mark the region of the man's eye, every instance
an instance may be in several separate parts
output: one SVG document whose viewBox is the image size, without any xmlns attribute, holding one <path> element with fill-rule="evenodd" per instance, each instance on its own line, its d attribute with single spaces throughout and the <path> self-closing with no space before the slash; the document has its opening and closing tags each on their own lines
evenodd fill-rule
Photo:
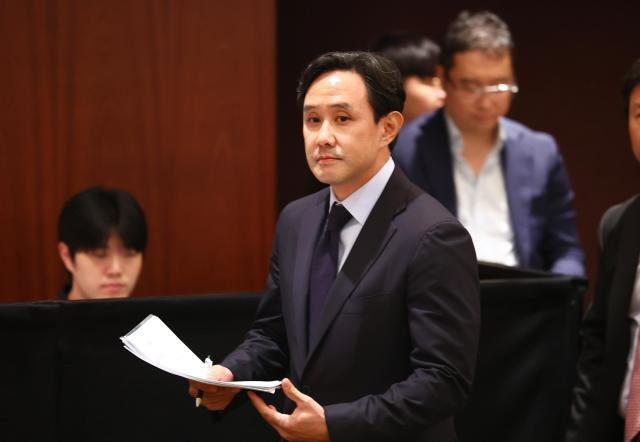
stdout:
<svg viewBox="0 0 640 442">
<path fill-rule="evenodd" d="M 307 123 L 312 124 L 316 124 L 320 122 L 320 119 L 317 117 L 307 117 L 306 120 Z"/>
<path fill-rule="evenodd" d="M 346 122 L 350 120 L 350 117 L 342 115 L 336 118 L 337 120 L 338 121 L 342 123 Z"/>
<path fill-rule="evenodd" d="M 93 249 L 95 250 L 91 250 L 89 254 L 92 256 L 99 258 L 103 258 L 106 257 L 107 253 L 106 249 Z"/>
<path fill-rule="evenodd" d="M 480 90 L 482 87 L 479 83 L 471 81 L 465 81 L 461 82 L 461 87 L 465 90 L 470 92 L 474 92 Z"/>
<path fill-rule="evenodd" d="M 133 249 L 125 249 L 124 255 L 127 257 L 134 257 L 139 253 L 137 250 Z"/>
</svg>

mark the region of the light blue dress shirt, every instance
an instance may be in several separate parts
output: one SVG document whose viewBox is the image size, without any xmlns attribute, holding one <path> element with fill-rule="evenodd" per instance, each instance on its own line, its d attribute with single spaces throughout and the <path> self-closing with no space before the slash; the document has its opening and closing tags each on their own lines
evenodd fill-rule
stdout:
<svg viewBox="0 0 640 442">
<path fill-rule="evenodd" d="M 338 261 L 338 271 L 340 270 L 353 246 L 362 228 L 374 206 L 382 193 L 390 178 L 395 167 L 393 160 L 389 158 L 382 168 L 366 183 L 342 201 L 338 201 L 332 188 L 330 192 L 330 202 L 329 207 L 331 208 L 336 201 L 343 205 L 349 212 L 353 218 L 347 222 L 341 231 L 340 238 Z"/>
<path fill-rule="evenodd" d="M 504 177 L 501 163 L 500 154 L 503 149 L 506 138 L 506 133 L 500 122 L 498 128 L 498 136 L 480 171 L 477 175 L 462 155 L 463 147 L 463 140 L 460 132 L 453 121 L 445 112 L 445 119 L 449 135 L 453 164 L 453 172 L 457 204 L 457 215 L 459 220 L 470 233 L 475 247 L 478 260 L 512 266 L 518 265 L 515 250 L 515 239 L 511 221 Z"/>
</svg>

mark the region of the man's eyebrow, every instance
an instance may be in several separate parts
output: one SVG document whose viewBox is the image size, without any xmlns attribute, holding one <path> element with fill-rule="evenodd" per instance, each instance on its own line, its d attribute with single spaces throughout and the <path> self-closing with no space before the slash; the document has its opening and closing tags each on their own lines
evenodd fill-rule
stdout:
<svg viewBox="0 0 640 442">
<path fill-rule="evenodd" d="M 503 76 L 505 77 L 495 77 L 489 80 L 487 83 L 492 85 L 495 84 L 514 82 L 515 81 L 514 79 L 507 76 Z M 483 83 L 479 79 L 470 77 L 462 77 L 458 80 L 462 82 L 477 83 Z"/>
<path fill-rule="evenodd" d="M 352 107 L 349 103 L 345 102 L 338 102 L 340 103 L 335 103 L 328 106 L 328 107 L 348 110 L 352 109 Z M 303 108 L 303 112 L 307 112 L 311 111 L 315 109 L 320 106 L 318 106 L 313 104 L 309 105 L 304 105 Z"/>
</svg>

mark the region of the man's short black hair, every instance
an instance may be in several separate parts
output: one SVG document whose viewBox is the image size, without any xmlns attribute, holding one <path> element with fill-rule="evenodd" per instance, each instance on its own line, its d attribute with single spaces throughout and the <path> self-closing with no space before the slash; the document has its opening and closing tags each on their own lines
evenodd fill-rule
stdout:
<svg viewBox="0 0 640 442">
<path fill-rule="evenodd" d="M 628 120 L 629 114 L 630 97 L 636 86 L 640 85 L 640 58 L 631 65 L 631 68 L 627 72 L 625 76 L 623 81 L 622 94 L 624 109 L 624 115 Z"/>
<path fill-rule="evenodd" d="M 394 62 L 400 71 L 404 79 L 411 76 L 426 77 L 434 77 L 439 60 L 440 54 L 440 47 L 431 40 L 424 36 L 418 34 L 406 32 L 395 32 L 382 36 L 373 43 L 370 50 L 380 54 Z"/>
<path fill-rule="evenodd" d="M 125 247 L 142 253 L 146 249 L 147 241 L 147 230 L 144 212 L 133 196 L 128 192 L 116 189 L 106 189 L 99 186 L 90 188 L 80 192 L 69 199 L 64 205 L 59 216 L 58 231 L 59 241 L 65 243 L 69 249 L 70 254 L 73 258 L 77 251 L 89 251 L 105 247 L 111 234 L 117 234 L 121 239 Z"/>
<path fill-rule="evenodd" d="M 510 30 L 507 24 L 495 14 L 488 11 L 473 13 L 463 10 L 449 26 L 442 42 L 441 63 L 446 73 L 453 67 L 453 58 L 456 53 L 474 50 L 478 50 L 495 53 L 507 51 L 512 54 L 514 46 Z"/>
<path fill-rule="evenodd" d="M 302 110 L 305 97 L 311 84 L 322 74 L 333 71 L 353 71 L 359 74 L 363 79 L 367 90 L 368 100 L 373 109 L 375 122 L 379 122 L 380 118 L 394 111 L 402 112 L 405 96 L 401 74 L 395 64 L 383 56 L 369 52 L 353 51 L 355 52 L 332 52 L 321 55 L 310 63 L 303 72 L 299 81 L 297 89 L 297 98 L 298 104 Z"/>
</svg>

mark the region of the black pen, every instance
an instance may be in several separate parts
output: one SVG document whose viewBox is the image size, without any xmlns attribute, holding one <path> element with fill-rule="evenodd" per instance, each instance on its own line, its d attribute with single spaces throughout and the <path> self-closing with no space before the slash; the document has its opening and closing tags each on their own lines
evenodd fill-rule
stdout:
<svg viewBox="0 0 640 442">
<path fill-rule="evenodd" d="M 201 405 L 202 399 L 204 394 L 203 390 L 198 389 L 196 397 L 195 400 L 195 406 L 198 407 Z M 210 358 L 210 356 L 207 356 L 204 362 L 206 368 L 210 368 L 212 366 L 212 362 Z"/>
</svg>

